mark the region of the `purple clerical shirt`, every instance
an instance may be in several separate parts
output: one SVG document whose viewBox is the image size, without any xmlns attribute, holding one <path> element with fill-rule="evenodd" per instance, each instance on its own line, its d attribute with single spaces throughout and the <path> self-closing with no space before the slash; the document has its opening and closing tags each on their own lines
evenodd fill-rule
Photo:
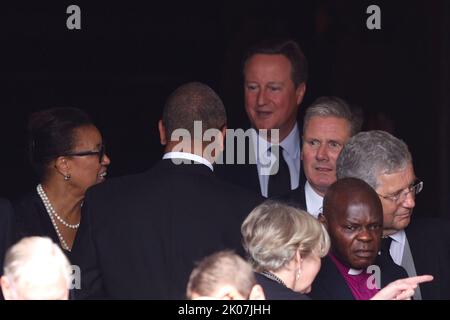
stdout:
<svg viewBox="0 0 450 320">
<path fill-rule="evenodd" d="M 356 300 L 369 300 L 380 290 L 370 284 L 369 278 L 372 274 L 364 272 L 364 270 L 357 270 L 361 272 L 356 275 L 353 268 L 352 271 L 354 272 L 349 272 L 351 269 L 340 262 L 334 255 L 330 253 L 329 256 L 336 266 L 341 274 L 343 276 L 353 295 Z"/>
</svg>

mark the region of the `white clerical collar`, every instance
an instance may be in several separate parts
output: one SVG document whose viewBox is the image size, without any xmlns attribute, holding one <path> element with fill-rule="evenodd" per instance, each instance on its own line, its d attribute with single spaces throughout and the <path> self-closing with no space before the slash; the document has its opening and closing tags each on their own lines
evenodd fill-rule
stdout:
<svg viewBox="0 0 450 320">
<path fill-rule="evenodd" d="M 395 241 L 401 244 L 402 245 L 406 244 L 405 243 L 406 238 L 406 234 L 404 230 L 400 230 L 393 234 L 388 236 L 391 238 Z"/>
<path fill-rule="evenodd" d="M 364 271 L 361 269 L 357 269 L 349 268 L 348 273 L 350 275 L 351 275 L 355 276 L 360 274 Z"/>
<path fill-rule="evenodd" d="M 184 159 L 194 161 L 205 165 L 213 171 L 213 165 L 206 159 L 197 155 L 191 153 L 181 152 L 168 152 L 164 154 L 163 159 Z"/>
<path fill-rule="evenodd" d="M 305 184 L 305 197 L 307 209 L 308 212 L 316 218 L 318 218 L 319 214 L 322 213 L 323 201 L 323 197 L 318 194 L 311 186 L 308 180 Z"/>
</svg>

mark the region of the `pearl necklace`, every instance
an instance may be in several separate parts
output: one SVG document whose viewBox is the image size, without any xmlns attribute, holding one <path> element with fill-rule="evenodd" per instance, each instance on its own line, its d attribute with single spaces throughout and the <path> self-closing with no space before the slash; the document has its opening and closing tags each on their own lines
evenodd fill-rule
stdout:
<svg viewBox="0 0 450 320">
<path fill-rule="evenodd" d="M 266 270 L 265 270 L 260 273 L 269 279 L 273 280 L 273 281 L 277 282 L 285 287 L 287 287 L 283 280 L 279 278 L 279 277 L 272 273 Z"/>
<path fill-rule="evenodd" d="M 43 202 L 44 205 L 54 227 L 63 248 L 64 249 L 68 251 L 71 251 L 69 246 L 68 246 L 59 229 L 54 217 L 55 217 L 65 226 L 69 228 L 76 229 L 79 227 L 79 223 L 77 224 L 69 224 L 58 215 L 51 204 L 41 184 L 40 183 L 37 187 L 37 192 Z"/>
<path fill-rule="evenodd" d="M 46 209 L 48 209 L 47 211 L 53 215 L 65 226 L 69 228 L 76 229 L 79 227 L 79 223 L 75 224 L 70 224 L 61 218 L 56 212 L 50 202 L 41 184 L 40 183 L 37 187 L 37 191 L 45 205 Z"/>
</svg>

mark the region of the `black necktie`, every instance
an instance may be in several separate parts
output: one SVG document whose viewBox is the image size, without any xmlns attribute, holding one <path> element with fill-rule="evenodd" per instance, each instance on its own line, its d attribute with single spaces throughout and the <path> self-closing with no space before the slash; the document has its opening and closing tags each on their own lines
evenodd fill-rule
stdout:
<svg viewBox="0 0 450 320">
<path fill-rule="evenodd" d="M 290 173 L 289 168 L 283 156 L 283 149 L 280 145 L 279 149 L 278 166 L 278 173 L 269 176 L 268 189 L 268 197 L 281 196 L 287 194 L 291 189 Z M 274 155 L 277 153 L 273 153 Z"/>
<path fill-rule="evenodd" d="M 392 241 L 392 238 L 390 237 L 384 237 L 386 238 L 382 238 L 381 243 L 380 249 L 381 255 L 385 255 L 386 254 L 390 255 L 390 253 L 389 252 Z"/>
</svg>

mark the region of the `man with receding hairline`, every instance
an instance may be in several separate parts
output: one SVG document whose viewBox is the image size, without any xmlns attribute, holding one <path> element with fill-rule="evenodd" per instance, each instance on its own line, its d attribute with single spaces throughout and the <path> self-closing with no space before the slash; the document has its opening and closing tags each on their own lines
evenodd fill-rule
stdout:
<svg viewBox="0 0 450 320">
<path fill-rule="evenodd" d="M 325 96 L 317 98 L 306 110 L 303 123 L 303 129 L 301 157 L 306 180 L 302 187 L 292 191 L 285 199 L 296 203 L 299 207 L 304 209 L 316 218 L 322 210 L 323 204 L 323 198 L 329 186 L 336 181 L 336 160 L 340 152 L 350 137 L 357 133 L 360 129 L 348 103 L 340 98 L 332 96 L 329 97 Z"/>
<path fill-rule="evenodd" d="M 67 300 L 69 297 L 69 291 L 72 281 L 72 268 L 67 257 L 57 244 L 53 243 L 51 239 L 46 237 L 25 237 L 14 245 L 9 248 L 5 256 L 5 262 L 3 268 L 4 274 L 0 279 L 0 283 L 2 291 L 6 300 Z"/>
<path fill-rule="evenodd" d="M 322 260 L 322 267 L 313 285 L 311 295 L 312 299 L 344 299 L 367 300 L 373 297 L 380 289 L 372 279 L 372 272 L 368 268 L 373 265 L 377 266 L 374 276 L 380 280 L 381 288 L 393 281 L 407 276 L 405 272 L 391 261 L 377 261 L 381 240 L 383 221 L 383 213 L 381 204 L 376 193 L 368 184 L 361 180 L 353 178 L 340 179 L 330 186 L 325 196 L 323 212 L 318 219 L 325 224 L 330 236 L 331 244 L 330 254 Z"/>
</svg>

